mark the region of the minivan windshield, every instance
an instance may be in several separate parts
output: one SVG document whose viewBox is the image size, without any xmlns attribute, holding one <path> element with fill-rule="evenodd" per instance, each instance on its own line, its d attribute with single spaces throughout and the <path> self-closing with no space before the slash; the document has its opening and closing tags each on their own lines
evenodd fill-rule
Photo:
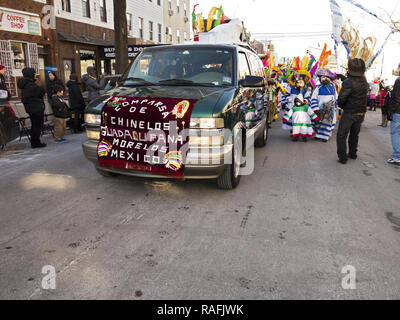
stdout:
<svg viewBox="0 0 400 320">
<path fill-rule="evenodd" d="M 130 68 L 121 81 L 123 86 L 145 86 L 152 85 L 175 86 L 232 86 L 234 82 L 233 54 L 233 50 L 221 48 L 215 48 L 185 47 L 183 48 L 166 47 L 148 49 L 135 59 Z"/>
</svg>

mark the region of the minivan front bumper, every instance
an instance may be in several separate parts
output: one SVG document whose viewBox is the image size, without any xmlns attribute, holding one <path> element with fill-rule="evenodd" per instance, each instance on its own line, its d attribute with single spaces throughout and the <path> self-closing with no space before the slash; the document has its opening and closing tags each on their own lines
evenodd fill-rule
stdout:
<svg viewBox="0 0 400 320">
<path fill-rule="evenodd" d="M 208 147 L 190 148 L 187 157 L 187 163 L 185 166 L 183 178 L 186 179 L 216 179 L 222 174 L 224 170 L 232 161 L 233 145 L 225 145 L 220 147 Z M 82 144 L 83 151 L 86 158 L 94 164 L 96 168 L 106 171 L 119 174 L 146 178 L 171 179 L 171 177 L 163 176 L 137 170 L 117 169 L 101 166 L 99 164 L 97 153 L 97 149 L 98 141 L 96 140 L 89 139 Z"/>
</svg>

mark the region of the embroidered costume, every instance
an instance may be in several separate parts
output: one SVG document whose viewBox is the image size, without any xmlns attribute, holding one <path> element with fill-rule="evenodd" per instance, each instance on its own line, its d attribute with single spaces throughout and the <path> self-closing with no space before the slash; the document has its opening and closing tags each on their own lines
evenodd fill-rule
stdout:
<svg viewBox="0 0 400 320">
<path fill-rule="evenodd" d="M 335 85 L 332 81 L 335 80 L 336 76 L 328 70 L 320 70 L 316 73 L 320 78 L 320 83 L 316 88 L 313 93 L 311 101 L 311 107 L 314 112 L 318 113 L 319 121 L 314 128 L 316 132 L 316 138 L 326 142 L 330 139 L 335 128 L 337 120 L 337 109 L 338 111 L 337 102 L 338 96 Z"/>
</svg>

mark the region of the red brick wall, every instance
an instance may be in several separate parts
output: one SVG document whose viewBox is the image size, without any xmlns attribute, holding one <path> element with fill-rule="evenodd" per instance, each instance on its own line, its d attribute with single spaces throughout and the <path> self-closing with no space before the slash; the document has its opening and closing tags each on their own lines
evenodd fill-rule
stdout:
<svg viewBox="0 0 400 320">
<path fill-rule="evenodd" d="M 56 42 L 56 34 L 55 30 L 42 30 L 42 36 L 31 35 L 27 34 L 11 32 L 4 31 L 0 31 L 0 39 L 5 40 L 10 40 L 25 41 L 49 46 L 50 50 L 49 55 L 50 53 L 49 60 L 50 64 L 54 65 L 56 64 L 57 56 L 56 46 L 54 45 Z M 39 14 L 42 20 L 44 15 L 41 13 L 44 5 L 47 5 L 42 3 L 30 0 L 1 0 L 0 5 L 3 7 L 27 12 Z M 52 4 L 54 0 L 47 0 L 47 4 Z"/>
</svg>

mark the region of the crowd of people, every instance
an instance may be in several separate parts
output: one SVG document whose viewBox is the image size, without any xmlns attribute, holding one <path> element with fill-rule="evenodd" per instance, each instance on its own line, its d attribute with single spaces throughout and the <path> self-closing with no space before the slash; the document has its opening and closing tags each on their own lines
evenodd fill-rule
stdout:
<svg viewBox="0 0 400 320">
<path fill-rule="evenodd" d="M 83 113 L 86 105 L 97 97 L 102 86 L 102 79 L 98 79 L 94 67 L 87 67 L 87 74 L 82 77 L 88 92 L 88 99 L 83 98 L 81 85 L 76 74 L 72 73 L 66 85 L 60 80 L 55 72 L 49 72 L 46 83 L 46 87 L 40 84 L 37 78 L 35 69 L 31 68 L 23 68 L 22 73 L 23 77 L 18 80 L 18 87 L 21 91 L 21 100 L 30 119 L 31 123 L 31 148 L 42 148 L 47 146 L 41 140 L 41 134 L 43 129 L 45 108 L 45 104 L 44 100 L 46 93 L 48 102 L 53 111 L 54 137 L 56 143 L 66 143 L 65 134 L 68 120 L 70 119 L 73 132 L 80 133 L 84 131 L 82 127 L 84 120 Z M 7 90 L 3 75 L 5 71 L 5 67 L 0 65 L 0 89 Z"/>
<path fill-rule="evenodd" d="M 304 143 L 311 138 L 327 143 L 332 135 L 340 118 L 337 134 L 337 153 L 340 163 L 346 164 L 349 159 L 357 159 L 359 135 L 368 109 L 375 112 L 378 105 L 382 111 L 382 122 L 378 125 L 386 128 L 391 120 L 391 140 L 394 151 L 387 163 L 400 165 L 400 78 L 397 79 L 393 88 L 387 86 L 378 78 L 369 84 L 365 76 L 366 69 L 365 62 L 361 59 L 349 59 L 347 76 L 337 75 L 326 69 L 320 69 L 316 71 L 313 84 L 311 74 L 306 71 L 301 72 L 294 70 L 287 82 L 283 81 L 279 83 L 281 95 L 277 111 L 284 110 L 282 129 L 290 131 L 293 142 L 301 139 Z"/>
<path fill-rule="evenodd" d="M 386 128 L 391 121 L 391 140 L 394 151 L 387 163 L 400 165 L 400 76 L 396 81 L 393 88 L 385 85 L 383 81 L 375 79 L 370 85 L 365 78 L 366 67 L 364 61 L 358 58 L 349 60 L 347 76 L 337 75 L 326 69 L 321 68 L 315 72 L 316 77 L 312 77 L 309 71 L 298 69 L 290 74 L 285 81 L 272 81 L 280 95 L 279 104 L 275 106 L 274 112 L 284 111 L 282 128 L 291 132 L 292 141 L 304 141 L 313 138 L 326 143 L 330 140 L 334 131 L 338 120 L 340 119 L 337 135 L 337 153 L 340 163 L 346 164 L 349 159 L 357 159 L 359 134 L 368 109 L 375 112 L 378 105 L 382 111 L 382 122 L 378 125 Z M 52 107 L 54 118 L 54 138 L 57 143 L 66 143 L 65 134 L 68 119 L 73 119 L 72 124 L 74 133 L 82 133 L 83 114 L 86 104 L 99 96 L 99 91 L 102 86 L 94 68 L 88 66 L 87 73 L 82 78 L 88 92 L 88 97 L 86 101 L 83 97 L 77 74 L 71 74 L 68 82 L 64 85 L 55 72 L 49 72 L 46 87 L 39 84 L 33 68 L 26 68 L 22 70 L 23 78 L 18 79 L 18 87 L 21 91 L 22 102 L 31 121 L 31 148 L 41 148 L 47 145 L 40 140 L 43 126 L 45 106 L 44 99 L 47 92 L 48 103 Z M 10 96 L 4 80 L 5 67 L 0 64 L 0 90 L 9 100 Z M 275 76 L 284 69 L 275 69 Z M 308 65 L 313 66 L 311 61 Z"/>
</svg>

